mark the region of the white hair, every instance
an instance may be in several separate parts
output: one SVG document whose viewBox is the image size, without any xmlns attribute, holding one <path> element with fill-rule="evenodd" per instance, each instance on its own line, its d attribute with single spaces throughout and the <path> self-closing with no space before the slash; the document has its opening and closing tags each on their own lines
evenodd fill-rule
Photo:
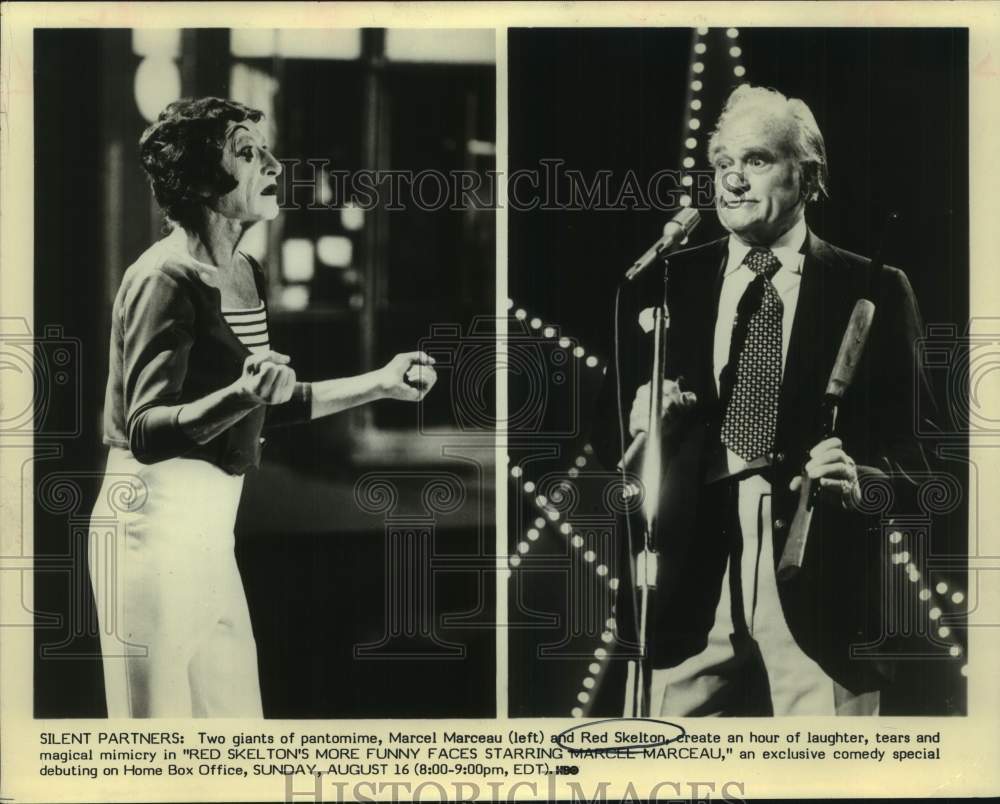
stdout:
<svg viewBox="0 0 1000 804">
<path fill-rule="evenodd" d="M 793 134 L 790 139 L 791 146 L 800 166 L 804 196 L 811 201 L 817 200 L 820 194 L 827 196 L 828 170 L 824 140 L 813 114 L 805 102 L 796 98 L 789 98 L 774 89 L 743 84 L 737 87 L 729 96 L 709 140 L 708 151 L 710 157 L 716 146 L 719 133 L 729 118 L 750 109 L 759 109 L 770 117 L 784 118 L 792 123 Z"/>
</svg>

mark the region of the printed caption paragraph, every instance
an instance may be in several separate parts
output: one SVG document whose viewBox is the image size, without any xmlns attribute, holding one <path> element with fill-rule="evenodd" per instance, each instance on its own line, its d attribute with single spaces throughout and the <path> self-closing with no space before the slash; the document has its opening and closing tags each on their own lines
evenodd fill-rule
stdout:
<svg viewBox="0 0 1000 804">
<path fill-rule="evenodd" d="M 584 766 L 614 760 L 662 761 L 664 768 L 695 761 L 744 762 L 902 763 L 945 759 L 947 750 L 938 731 L 881 728 L 832 730 L 753 728 L 722 734 L 699 727 L 689 731 L 677 724 L 652 720 L 607 720 L 578 723 L 565 730 L 514 728 L 472 733 L 458 729 L 321 732 L 280 731 L 275 733 L 211 730 L 177 731 L 43 731 L 38 734 L 39 775 L 88 779 L 115 777 L 323 777 L 357 780 L 467 777 L 471 779 L 577 775 Z"/>
</svg>

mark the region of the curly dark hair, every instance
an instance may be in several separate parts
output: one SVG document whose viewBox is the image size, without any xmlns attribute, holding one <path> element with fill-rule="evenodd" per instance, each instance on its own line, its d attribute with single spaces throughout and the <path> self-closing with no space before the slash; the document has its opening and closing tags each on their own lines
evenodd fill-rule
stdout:
<svg viewBox="0 0 1000 804">
<path fill-rule="evenodd" d="M 221 162 L 226 132 L 230 123 L 248 120 L 259 122 L 264 116 L 262 112 L 237 102 L 214 97 L 183 99 L 169 104 L 143 133 L 139 141 L 141 163 L 148 176 L 157 202 L 170 220 L 186 228 L 196 228 L 200 219 L 200 212 L 206 201 L 205 192 L 213 196 L 224 195 L 236 187 L 236 180 L 222 168 Z"/>
</svg>

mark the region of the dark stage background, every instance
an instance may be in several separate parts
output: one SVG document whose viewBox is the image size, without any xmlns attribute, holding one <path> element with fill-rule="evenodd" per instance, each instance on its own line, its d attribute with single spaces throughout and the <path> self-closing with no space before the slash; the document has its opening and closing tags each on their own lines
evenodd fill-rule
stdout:
<svg viewBox="0 0 1000 804">
<path fill-rule="evenodd" d="M 577 169 L 589 180 L 600 170 L 611 171 L 612 198 L 630 170 L 643 188 L 656 170 L 681 167 L 682 154 L 695 157 L 694 170 L 707 170 L 706 143 L 725 96 L 740 82 L 769 86 L 809 104 L 825 137 L 830 169 L 830 197 L 810 206 L 806 217 L 814 232 L 835 245 L 870 257 L 878 248 L 883 219 L 897 210 L 901 220 L 884 241 L 883 260 L 906 271 L 927 323 L 955 328 L 943 341 L 954 347 L 968 320 L 968 50 L 965 30 L 917 29 L 713 29 L 702 34 L 704 72 L 691 73 L 693 29 L 581 29 L 512 29 L 508 36 L 510 170 L 543 170 L 543 160 L 562 160 L 561 170 Z M 559 635 L 573 619 L 574 580 L 544 566 L 574 553 L 554 527 L 527 535 L 541 509 L 523 484 L 580 467 L 599 381 L 581 367 L 580 397 L 550 395 L 548 419 L 512 434 L 512 459 L 519 467 L 511 482 L 511 551 L 522 539 L 531 549 L 516 561 L 511 608 L 537 623 L 545 612 L 554 619 L 547 629 L 515 628 L 511 636 L 511 713 L 523 715 L 564 715 L 584 703 L 592 714 L 614 714 L 621 701 L 621 667 L 600 671 L 595 687 L 580 687 L 601 637 L 612 596 L 604 584 L 596 629 L 580 637 L 579 656 L 539 658 L 540 645 Z M 513 328 L 531 342 L 548 343 L 543 328 L 549 325 L 596 360 L 595 372 L 610 359 L 613 290 L 627 267 L 658 238 L 670 211 L 514 208 L 509 211 L 509 282 Z M 957 660 L 901 661 L 898 683 L 882 702 L 885 713 L 958 713 L 964 711 L 964 683 Z M 931 545 L 938 556 L 961 556 L 966 549 L 967 511 L 962 504 L 954 515 L 936 520 Z M 580 475 L 573 482 L 577 518 L 608 518 L 599 483 Z M 965 485 L 963 418 L 946 405 L 939 427 L 957 434 L 948 441 L 957 454 L 941 466 Z M 699 130 L 683 130 L 691 79 L 702 81 Z M 723 235 L 714 213 L 699 205 L 704 217 L 691 246 Z M 510 409 L 518 410 L 530 394 L 529 382 L 512 377 Z M 944 400 L 949 369 L 933 373 L 939 400 Z M 687 149 L 684 139 L 696 134 L 697 148 Z M 964 589 L 963 572 L 955 570 L 953 578 Z M 565 200 L 568 189 L 564 180 L 556 185 Z M 579 571 L 591 574 L 600 557 Z"/>
<path fill-rule="evenodd" d="M 75 383 L 53 384 L 35 418 L 35 584 L 32 605 L 36 621 L 35 712 L 37 717 L 102 717 L 105 711 L 101 664 L 86 561 L 88 519 L 104 466 L 101 425 L 112 301 L 125 268 L 164 231 L 138 160 L 138 137 L 148 123 L 139 110 L 144 99 L 158 110 L 172 97 L 156 98 L 176 77 L 182 96 L 228 95 L 265 109 L 273 126 L 272 150 L 281 158 L 328 160 L 330 169 L 455 168 L 483 171 L 493 167 L 495 88 L 491 30 L 483 59 L 450 63 L 442 40 L 442 60 L 397 58 L 407 38 L 378 29 L 338 33 L 330 45 L 351 51 L 302 53 L 296 34 L 270 37 L 271 46 L 223 28 L 161 32 L 140 41 L 128 30 L 38 30 L 35 39 L 35 334 L 47 333 L 35 352 L 41 367 L 58 370 L 61 344 L 68 344 Z M 495 713 L 493 431 L 481 423 L 493 416 L 491 394 L 476 424 L 457 420 L 451 402 L 454 371 L 444 367 L 434 393 L 419 406 L 387 403 L 269 434 L 263 467 L 247 476 L 237 529 L 237 552 L 257 640 L 266 717 L 487 717 Z M 477 315 L 494 315 L 494 213 L 490 208 L 399 212 L 289 209 L 288 179 L 306 174 L 286 164 L 279 221 L 251 230 L 269 276 L 272 344 L 289 355 L 303 380 L 343 376 L 378 367 L 398 351 L 415 349 L 439 322 L 467 330 Z M 433 586 L 434 608 L 415 624 L 388 623 L 401 561 L 387 570 L 388 554 L 410 538 L 389 530 L 390 512 L 404 529 L 422 514 L 429 534 L 418 562 L 423 593 Z M 396 511 L 363 510 L 355 500 L 355 483 L 368 472 L 388 477 L 400 494 Z M 460 484 L 465 499 L 436 511 L 423 508 L 425 482 L 436 479 Z M 401 635 L 366 658 L 354 658 L 354 646 L 378 643 L 387 633 Z M 440 356 L 456 349 L 454 334 L 422 345 Z M 445 457 L 443 444 L 464 444 Z M 327 190 L 317 174 L 317 198 Z"/>
</svg>

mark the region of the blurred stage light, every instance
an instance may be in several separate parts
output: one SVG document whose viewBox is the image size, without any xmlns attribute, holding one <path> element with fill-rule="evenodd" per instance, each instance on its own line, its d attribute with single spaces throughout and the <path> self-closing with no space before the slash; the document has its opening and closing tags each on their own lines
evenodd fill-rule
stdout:
<svg viewBox="0 0 1000 804">
<path fill-rule="evenodd" d="M 361 57 L 361 31 L 357 28 L 290 28 L 286 29 L 264 28 L 232 28 L 229 39 L 229 48 L 234 56 L 250 59 L 282 56 L 287 59 L 356 59 Z"/>
<path fill-rule="evenodd" d="M 489 141 L 474 139 L 469 139 L 466 144 L 466 149 L 468 154 L 473 156 L 492 157 L 496 156 L 496 147 L 495 143 Z"/>
<path fill-rule="evenodd" d="M 357 231 L 363 228 L 364 224 L 364 210 L 358 207 L 350 205 L 346 205 L 341 210 L 341 224 L 343 228 L 349 231 Z"/>
<path fill-rule="evenodd" d="M 160 57 L 172 59 L 177 58 L 181 55 L 181 29 L 146 29 L 138 28 L 132 30 L 132 49 L 136 55 L 144 57 Z"/>
<path fill-rule="evenodd" d="M 282 245 L 282 274 L 285 280 L 291 282 L 305 282 L 312 279 L 314 275 L 314 246 L 310 240 L 303 238 L 291 238 L 284 241 Z"/>
<path fill-rule="evenodd" d="M 351 60 L 361 57 L 361 29 L 345 29 L 282 29 L 277 31 L 277 54 L 285 58 L 340 59 Z"/>
<path fill-rule="evenodd" d="M 282 288 L 280 298 L 282 307 L 288 310 L 300 311 L 306 309 L 309 302 L 309 292 L 308 287 L 301 285 L 293 285 Z"/>
<path fill-rule="evenodd" d="M 474 63 L 491 64 L 495 62 L 495 34 L 492 29 L 405 29 L 391 28 L 386 30 L 385 52 L 387 58 L 394 61 L 452 63 Z"/>
<path fill-rule="evenodd" d="M 317 256 L 320 262 L 327 266 L 338 267 L 348 267 L 351 263 L 353 252 L 353 243 L 349 238 L 340 236 L 322 236 L 317 242 Z"/>
<path fill-rule="evenodd" d="M 329 177 L 325 171 L 321 171 L 318 176 L 318 200 L 321 205 L 329 207 L 333 199 L 333 194 L 330 182 Z"/>
<path fill-rule="evenodd" d="M 160 56 L 144 58 L 136 70 L 134 82 L 134 93 L 137 106 L 145 120 L 153 122 L 168 103 L 181 97 L 181 76 L 177 65 L 172 59 Z"/>
<path fill-rule="evenodd" d="M 232 55 L 247 58 L 271 57 L 275 54 L 277 41 L 277 32 L 273 29 L 264 28 L 252 29 L 244 29 L 232 28 L 230 34 L 230 48 Z"/>
</svg>

